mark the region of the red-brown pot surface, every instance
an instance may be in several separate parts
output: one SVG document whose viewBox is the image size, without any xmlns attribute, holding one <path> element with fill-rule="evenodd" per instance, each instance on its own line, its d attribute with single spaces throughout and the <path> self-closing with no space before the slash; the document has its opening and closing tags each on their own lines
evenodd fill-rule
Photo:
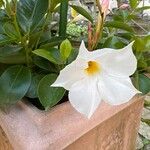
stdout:
<svg viewBox="0 0 150 150">
<path fill-rule="evenodd" d="M 73 109 L 69 102 L 64 103 L 57 106 L 47 112 L 41 111 L 26 102 L 20 102 L 16 105 L 10 108 L 9 113 L 0 112 L 0 124 L 5 132 L 10 142 L 15 150 L 63 150 L 61 149 L 71 150 L 130 150 L 135 148 L 135 142 L 139 125 L 141 112 L 143 105 L 143 97 L 138 95 L 133 98 L 132 100 L 125 104 L 118 106 L 111 106 L 103 102 L 99 107 L 90 120 L 86 118 Z"/>
</svg>

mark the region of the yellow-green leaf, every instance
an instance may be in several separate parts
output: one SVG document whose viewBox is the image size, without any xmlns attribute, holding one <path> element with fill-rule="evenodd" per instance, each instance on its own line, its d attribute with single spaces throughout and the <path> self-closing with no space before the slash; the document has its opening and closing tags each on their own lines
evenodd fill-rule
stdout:
<svg viewBox="0 0 150 150">
<path fill-rule="evenodd" d="M 67 39 L 63 41 L 60 46 L 60 51 L 62 59 L 65 60 L 70 56 L 72 50 L 72 46 L 69 40 Z"/>
</svg>

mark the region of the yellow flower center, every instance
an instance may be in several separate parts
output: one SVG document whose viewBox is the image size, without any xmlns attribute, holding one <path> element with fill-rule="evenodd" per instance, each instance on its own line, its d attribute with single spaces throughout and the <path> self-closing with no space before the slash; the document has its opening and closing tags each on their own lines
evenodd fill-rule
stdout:
<svg viewBox="0 0 150 150">
<path fill-rule="evenodd" d="M 100 72 L 101 69 L 100 64 L 94 61 L 89 61 L 88 64 L 88 68 L 85 69 L 85 72 L 89 75 L 93 75 L 99 72 Z"/>
</svg>

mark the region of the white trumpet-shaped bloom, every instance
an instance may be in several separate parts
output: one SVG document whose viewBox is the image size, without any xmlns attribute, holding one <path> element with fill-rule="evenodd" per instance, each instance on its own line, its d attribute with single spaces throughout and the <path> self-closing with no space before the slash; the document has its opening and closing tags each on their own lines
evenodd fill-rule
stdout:
<svg viewBox="0 0 150 150">
<path fill-rule="evenodd" d="M 122 49 L 116 50 L 110 48 L 106 48 L 90 52 L 86 48 L 84 42 L 82 41 L 79 51 L 79 53 L 75 61 L 74 61 L 63 69 L 55 82 L 50 86 L 57 87 L 63 87 L 69 91 L 69 100 L 73 107 L 79 112 L 86 115 L 89 119 L 99 105 L 102 99 L 112 105 L 119 105 L 128 102 L 135 94 L 140 92 L 132 85 L 131 79 L 128 77 L 135 72 L 137 65 L 137 61 L 132 51 L 133 42 L 128 45 Z"/>
</svg>

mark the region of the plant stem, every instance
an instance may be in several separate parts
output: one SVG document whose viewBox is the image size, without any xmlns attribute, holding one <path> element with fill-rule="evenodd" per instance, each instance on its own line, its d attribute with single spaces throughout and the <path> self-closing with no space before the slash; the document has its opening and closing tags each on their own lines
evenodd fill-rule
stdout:
<svg viewBox="0 0 150 150">
<path fill-rule="evenodd" d="M 6 12 L 7 14 L 11 19 L 12 13 L 10 4 L 8 0 L 6 0 Z"/>
<path fill-rule="evenodd" d="M 96 3 L 98 8 L 101 15 L 102 17 L 103 11 L 102 13 L 102 8 L 100 4 L 99 0 L 96 0 Z"/>
<path fill-rule="evenodd" d="M 16 15 L 17 9 L 17 0 L 14 0 L 12 1 L 14 5 L 14 11 L 12 8 L 9 1 L 7 0 L 6 0 L 6 4 L 8 9 L 7 14 L 11 19 L 12 17 L 13 23 L 15 28 L 17 33 L 18 33 L 19 38 L 19 42 L 21 42 L 21 37 L 22 39 L 21 35 L 17 21 Z"/>
<path fill-rule="evenodd" d="M 13 22 L 16 30 L 18 34 L 19 38 L 19 42 L 21 42 L 22 38 L 19 27 L 17 22 L 16 15 L 15 13 L 14 15 Z"/>
<path fill-rule="evenodd" d="M 30 69 L 31 65 L 31 59 L 32 61 L 30 54 L 31 56 L 31 50 L 32 52 L 31 48 L 28 47 L 29 42 L 30 38 L 29 40 L 29 34 L 28 34 L 24 37 L 23 37 L 21 42 L 24 48 L 25 53 L 26 57 L 26 63 L 27 67 L 29 67 Z"/>
<path fill-rule="evenodd" d="M 92 49 L 94 50 L 97 46 L 98 44 L 98 42 L 102 36 L 103 29 L 104 23 L 104 13 L 102 12 L 102 8 L 100 4 L 99 0 L 96 0 L 96 4 L 99 10 L 98 21 L 97 20 L 96 30 L 96 34 L 94 38 L 95 38 L 94 41 Z"/>
<path fill-rule="evenodd" d="M 59 29 L 59 36 L 61 36 L 65 38 L 66 38 L 66 34 L 67 24 L 68 8 L 68 0 L 65 0 L 61 2 L 60 9 L 60 14 Z"/>
<path fill-rule="evenodd" d="M 30 67 L 30 52 L 28 47 L 25 48 L 26 56 L 26 61 L 27 67 L 31 68 Z"/>
<path fill-rule="evenodd" d="M 95 42 L 92 49 L 94 50 L 97 46 L 100 39 L 101 39 L 103 31 L 104 21 L 103 16 L 101 16 L 101 24 L 98 23 L 97 26 L 99 29 L 98 28 L 99 31 L 97 33 L 95 39 L 96 37 Z"/>
</svg>

